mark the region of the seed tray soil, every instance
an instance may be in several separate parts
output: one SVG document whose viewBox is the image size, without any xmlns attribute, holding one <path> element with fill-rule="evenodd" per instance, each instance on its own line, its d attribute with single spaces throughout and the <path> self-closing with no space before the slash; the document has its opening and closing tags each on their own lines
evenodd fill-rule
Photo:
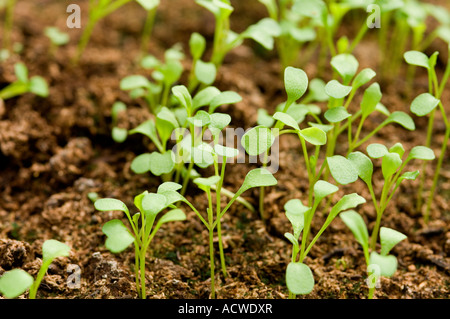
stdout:
<svg viewBox="0 0 450 319">
<path fill-rule="evenodd" d="M 49 56 L 49 42 L 43 33 L 45 26 L 55 25 L 64 30 L 67 16 L 65 1 L 25 0 L 17 4 L 13 41 L 23 43 L 23 53 L 0 65 L 0 88 L 14 80 L 13 64 L 19 61 L 25 62 L 31 74 L 44 76 L 50 85 L 50 96 L 44 99 L 28 94 L 7 101 L 0 108 L 0 274 L 13 268 L 22 268 L 35 277 L 40 267 L 42 242 L 52 238 L 67 243 L 72 249 L 69 257 L 58 259 L 52 264 L 38 291 L 38 298 L 86 299 L 137 298 L 133 270 L 134 254 L 131 248 L 118 255 L 111 254 L 104 246 L 105 237 L 100 228 L 107 220 L 125 217 L 119 212 L 97 212 L 86 194 L 96 191 L 100 197 L 115 197 L 132 207 L 133 197 L 144 190 L 156 191 L 160 179 L 149 175 L 136 175 L 130 171 L 130 163 L 136 155 L 148 150 L 146 139 L 131 135 L 125 144 L 117 144 L 111 140 L 111 105 L 119 99 L 129 106 L 118 122 L 121 127 L 133 128 L 149 117 L 143 102 L 131 100 L 119 87 L 121 78 L 135 73 L 145 74 L 137 65 L 140 35 L 146 13 L 134 2 L 100 22 L 79 66 L 73 68 L 68 61 L 75 51 L 81 29 L 70 29 L 71 43 Z M 217 272 L 217 298 L 288 298 L 284 275 L 290 256 L 290 245 L 282 234 L 291 229 L 282 206 L 292 198 L 307 199 L 308 180 L 298 142 L 294 137 L 286 136 L 280 142 L 278 186 L 267 188 L 265 199 L 267 221 L 262 221 L 257 214 L 237 203 L 223 218 L 224 245 L 229 275 L 226 279 Z M 450 287 L 450 162 L 446 159 L 431 212 L 431 221 L 427 226 L 413 204 L 417 196 L 418 181 L 404 183 L 385 213 L 383 224 L 405 234 L 409 237 L 394 248 L 393 253 L 398 256 L 399 266 L 393 278 L 383 278 L 375 298 L 448 298 Z M 155 237 L 148 254 L 146 278 L 149 298 L 162 299 L 170 298 L 205 299 L 210 296 L 208 234 L 194 212 L 184 206 L 188 219 L 183 222 L 165 224 Z M 243 102 L 219 109 L 232 115 L 232 126 L 246 129 L 255 125 L 257 108 L 266 108 L 270 113 L 285 97 L 278 60 L 273 53 L 267 53 L 250 41 L 228 54 L 215 84 L 220 90 L 232 90 L 243 96 Z M 367 297 L 365 264 L 362 250 L 341 220 L 337 217 L 313 248 L 306 262 L 312 269 L 316 283 L 313 293 L 299 298 L 321 299 L 325 298 L 358 299 Z M 191 32 L 198 32 L 212 40 L 214 27 L 213 16 L 190 0 L 161 1 L 149 52 L 161 58 L 165 50 L 179 41 L 188 53 L 188 40 Z M 411 96 L 402 77 L 388 82 L 377 76 L 383 92 L 383 103 L 391 110 L 408 110 L 415 93 L 427 90 L 427 76 L 419 70 Z M 412 133 L 398 126 L 389 126 L 369 142 L 402 143 L 406 149 L 425 143 L 427 119 L 414 117 L 417 129 Z M 266 15 L 264 7 L 256 1 L 232 1 L 235 8 L 232 18 L 232 30 L 240 31 Z M 361 67 L 369 67 L 378 70 L 382 60 L 371 32 L 355 51 Z M 358 182 L 341 188 L 340 193 L 357 192 L 369 201 L 358 210 L 372 229 L 376 215 L 363 184 Z M 248 170 L 257 164 L 232 164 L 227 166 L 226 188 L 236 191 Z M 70 263 L 81 267 L 81 287 L 72 290 L 66 283 Z M 189 187 L 187 197 L 202 211 L 207 208 L 206 196 L 194 187 Z M 302 66 L 310 79 L 317 75 L 317 56 Z M 437 130 L 432 146 L 438 156 L 444 133 L 443 123 Z M 313 233 L 318 231 L 326 217 L 326 211 L 320 210 L 312 226 Z M 258 200 L 258 189 L 244 193 L 244 197 L 256 207 Z M 87 18 L 87 1 L 76 1 L 82 6 L 83 20 Z M 450 104 L 448 88 L 442 100 L 447 108 Z M 383 118 L 373 117 L 367 125 L 377 125 Z M 435 43 L 427 53 L 443 48 L 443 44 Z M 434 163 L 428 166 L 428 177 L 433 173 Z M 330 73 L 327 69 L 322 75 L 326 81 Z M 441 54 L 440 65 L 448 58 Z M 355 31 L 349 23 L 346 32 Z M 378 162 L 376 173 L 381 175 Z M 383 186 L 375 184 L 377 191 Z"/>
</svg>

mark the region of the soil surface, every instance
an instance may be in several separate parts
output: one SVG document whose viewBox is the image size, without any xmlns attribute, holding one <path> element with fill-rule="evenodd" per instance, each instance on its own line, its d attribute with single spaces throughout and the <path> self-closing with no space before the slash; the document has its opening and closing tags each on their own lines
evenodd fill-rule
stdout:
<svg viewBox="0 0 450 319">
<path fill-rule="evenodd" d="M 15 14 L 13 40 L 23 45 L 23 51 L 0 66 L 0 88 L 15 80 L 13 65 L 20 60 L 28 66 L 30 74 L 44 76 L 50 86 L 50 96 L 44 99 L 31 94 L 8 100 L 0 108 L 0 274 L 14 268 L 21 268 L 35 276 L 40 268 L 42 243 L 48 239 L 57 239 L 71 246 L 71 256 L 54 260 L 38 291 L 38 298 L 137 298 L 133 269 L 134 253 L 131 247 L 116 256 L 104 248 L 105 237 L 101 230 L 104 223 L 114 218 L 125 218 L 121 212 L 97 212 L 87 194 L 94 191 L 101 197 L 114 197 L 133 207 L 133 197 L 145 190 L 155 191 L 161 180 L 148 174 L 136 175 L 129 168 L 135 156 L 151 148 L 145 138 L 133 135 L 121 145 L 111 139 L 111 105 L 118 100 L 125 102 L 129 108 L 120 118 L 120 126 L 131 129 L 147 119 L 149 115 L 143 102 L 130 99 L 127 93 L 119 89 L 120 80 L 130 74 L 146 74 L 136 62 L 145 12 L 133 2 L 99 23 L 78 67 L 74 67 L 68 62 L 75 52 L 82 29 L 66 29 L 66 2 L 53 0 L 19 0 Z M 283 136 L 280 142 L 280 168 L 275 175 L 279 185 L 265 189 L 266 221 L 240 204 L 234 204 L 222 220 L 228 278 L 216 274 L 217 298 L 288 298 L 284 273 L 290 259 L 291 245 L 282 235 L 291 229 L 283 209 L 285 203 L 292 198 L 307 199 L 308 181 L 299 143 L 294 136 Z M 450 163 L 447 155 L 432 208 L 430 224 L 425 225 L 421 213 L 414 209 L 419 181 L 404 182 L 385 212 L 382 225 L 402 232 L 409 237 L 393 249 L 392 253 L 398 257 L 398 270 L 392 278 L 383 278 L 375 298 L 448 298 L 450 287 Z M 148 298 L 208 298 L 210 294 L 208 234 L 195 213 L 184 207 L 188 220 L 164 225 L 155 238 L 148 253 L 146 277 Z M 271 113 L 285 98 L 279 63 L 274 52 L 266 52 L 249 40 L 228 54 L 214 84 L 220 89 L 235 91 L 243 97 L 242 102 L 218 109 L 233 116 L 232 127 L 250 128 L 255 125 L 257 108 L 265 108 Z M 316 283 L 313 293 L 298 298 L 367 298 L 366 267 L 362 250 L 341 220 L 336 218 L 313 248 L 305 261 L 312 269 Z M 179 42 L 186 53 L 186 68 L 189 67 L 188 41 L 191 32 L 200 32 L 211 43 L 214 30 L 214 16 L 190 0 L 161 1 L 149 53 L 161 58 L 165 50 Z M 370 141 L 392 145 L 401 141 L 406 150 L 425 144 L 427 119 L 413 117 L 417 128 L 413 133 L 395 125 L 388 126 Z M 383 92 L 382 102 L 390 111 L 401 110 L 407 112 L 413 97 L 402 76 L 389 82 L 377 76 Z M 267 15 L 259 1 L 232 1 L 235 7 L 230 28 L 239 32 Z M 354 51 L 361 68 L 368 67 L 378 70 L 382 60 L 372 33 Z M 376 217 L 368 191 L 361 181 L 341 188 L 339 195 L 357 192 L 369 202 L 357 208 L 372 229 Z M 229 164 L 224 186 L 233 192 L 238 189 L 246 173 L 257 164 Z M 70 33 L 71 42 L 50 55 L 50 44 L 43 29 L 52 24 Z M 205 194 L 190 186 L 187 196 L 201 212 L 206 210 L 207 203 Z M 77 265 L 81 271 L 81 285 L 74 289 L 67 285 L 69 265 Z M 433 147 L 438 157 L 444 134 L 444 125 L 438 116 Z M 426 74 L 418 70 L 412 93 L 425 92 L 428 84 Z M 439 68 L 446 62 L 445 45 L 437 41 L 427 50 L 428 54 L 440 49 Z M 318 75 L 316 54 L 303 67 L 310 79 Z M 326 211 L 320 210 L 315 216 L 312 227 L 313 235 L 319 230 L 326 217 Z M 376 163 L 375 192 L 382 191 L 380 163 Z M 258 189 L 244 193 L 244 198 L 257 207 Z M 381 116 L 368 119 L 367 130 L 384 120 Z M 450 87 L 441 99 L 450 113 Z M 83 26 L 87 17 L 87 1 L 77 1 L 82 7 Z M 432 176 L 435 162 L 427 166 L 426 175 Z M 321 76 L 328 81 L 331 74 L 327 69 Z M 412 162 L 410 169 L 420 169 L 420 163 Z M 427 178 L 426 190 L 432 181 Z"/>
</svg>

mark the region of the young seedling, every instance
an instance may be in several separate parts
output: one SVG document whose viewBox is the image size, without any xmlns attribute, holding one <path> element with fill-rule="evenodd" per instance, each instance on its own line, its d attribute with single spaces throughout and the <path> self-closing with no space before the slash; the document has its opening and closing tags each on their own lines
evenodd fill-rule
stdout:
<svg viewBox="0 0 450 319">
<path fill-rule="evenodd" d="M 434 175 L 431 189 L 427 199 L 424 215 L 424 221 L 428 223 L 432 203 L 436 189 L 441 169 L 446 153 L 450 135 L 450 115 L 447 114 L 441 100 L 442 94 L 450 76 L 450 57 L 443 76 L 440 83 L 435 70 L 438 52 L 435 52 L 432 56 L 428 57 L 424 53 L 416 51 L 407 51 L 404 56 L 407 63 L 411 65 L 423 67 L 428 70 L 429 87 L 429 91 L 418 96 L 412 101 L 411 108 L 411 112 L 418 116 L 429 116 L 426 143 L 426 147 L 431 147 L 436 112 L 439 107 L 445 126 L 445 132 L 440 154 Z M 422 174 L 420 182 L 416 207 L 418 211 L 422 210 L 422 204 L 423 200 L 422 196 L 426 174 Z M 422 172 L 426 171 L 426 161 L 422 167 Z M 450 45 L 449 52 L 450 54 Z"/>
<path fill-rule="evenodd" d="M 50 49 L 50 53 L 53 57 L 55 53 L 58 47 L 66 45 L 70 40 L 69 34 L 65 32 L 62 32 L 59 28 L 55 27 L 48 27 L 44 30 L 45 34 L 49 39 L 51 44 Z"/>
<path fill-rule="evenodd" d="M 42 263 L 36 278 L 35 279 L 28 273 L 21 269 L 15 269 L 5 272 L 0 279 L 0 293 L 4 295 L 7 298 L 16 298 L 21 295 L 29 289 L 29 299 L 35 299 L 39 286 L 49 267 L 55 258 L 61 257 L 65 257 L 69 255 L 70 249 L 67 245 L 56 240 L 51 239 L 44 242 L 42 248 Z"/>
<path fill-rule="evenodd" d="M 405 159 L 404 155 L 405 151 L 401 143 L 397 143 L 389 149 L 384 145 L 375 143 L 367 146 L 367 153 L 370 157 L 358 151 L 350 153 L 347 158 L 337 155 L 327 159 L 331 174 L 336 181 L 341 184 L 347 184 L 354 181 L 359 177 L 368 187 L 377 216 L 375 224 L 371 234 L 370 249 L 375 250 L 382 217 L 389 203 L 404 180 L 415 180 L 420 171 L 410 171 L 404 172 L 406 165 L 411 161 L 416 159 L 426 161 L 433 160 L 435 157 L 433 150 L 423 146 L 414 146 Z M 373 164 L 370 158 L 382 160 L 381 166 L 383 178 L 383 188 L 377 200 L 373 186 Z"/>
<path fill-rule="evenodd" d="M 9 56 L 9 54 L 12 50 L 11 36 L 13 27 L 13 20 L 15 5 L 17 0 L 5 0 L 0 2 L 0 9 L 4 8 L 5 12 L 5 16 L 3 26 L 3 35 L 2 48 L 0 51 L 0 61 L 6 60 Z"/>
<path fill-rule="evenodd" d="M 28 74 L 28 70 L 24 63 L 19 62 L 14 65 L 15 73 L 17 80 L 4 88 L 0 90 L 0 99 L 3 100 L 9 99 L 26 93 L 32 93 L 37 95 L 41 97 L 47 97 L 49 93 L 47 84 L 44 78 L 38 76 L 34 76 L 29 78 Z"/>
<path fill-rule="evenodd" d="M 293 247 L 291 260 L 286 270 L 286 283 L 289 290 L 289 299 L 295 298 L 297 294 L 308 294 L 314 289 L 314 278 L 310 269 L 304 262 L 307 255 L 313 246 L 327 228 L 340 212 L 355 207 L 366 202 L 364 198 L 354 193 L 343 196 L 331 209 L 323 225 L 311 241 L 309 240 L 312 221 L 315 213 L 323 199 L 337 192 L 339 187 L 322 180 L 318 180 L 313 187 L 313 200 L 312 205 L 306 206 L 298 199 L 294 199 L 287 202 L 284 207 L 286 212 L 286 216 L 290 222 L 293 228 L 293 233 L 285 233 L 285 237 L 292 243 Z M 302 233 L 301 245 L 299 240 Z"/>
<path fill-rule="evenodd" d="M 87 26 L 85 28 L 78 44 L 76 55 L 74 56 L 73 61 L 76 65 L 82 56 L 84 51 L 88 44 L 95 27 L 99 21 L 119 9 L 126 4 L 134 0 L 91 0 L 89 3 L 89 18 Z"/>
<path fill-rule="evenodd" d="M 250 26 L 240 34 L 238 34 L 230 30 L 230 16 L 234 9 L 231 5 L 229 0 L 196 0 L 196 3 L 208 10 L 214 15 L 216 21 L 212 55 L 210 62 L 214 64 L 218 70 L 220 66 L 221 66 L 225 57 L 228 52 L 237 47 L 240 46 L 245 39 L 252 39 L 268 50 L 272 50 L 274 45 L 274 37 L 278 36 L 281 31 L 278 25 L 274 20 L 267 18 L 261 20 L 255 24 Z"/>
<path fill-rule="evenodd" d="M 237 150 L 232 148 L 224 147 L 218 144 L 210 151 L 215 165 L 216 175 L 206 178 L 197 178 L 193 181 L 206 193 L 208 200 L 207 221 L 193 208 L 200 217 L 202 221 L 208 230 L 209 234 L 210 267 L 211 281 L 211 298 L 215 298 L 215 273 L 214 250 L 214 230 L 217 225 L 219 237 L 221 233 L 220 226 L 221 219 L 235 201 L 246 191 L 252 188 L 266 186 L 272 186 L 277 184 L 277 181 L 269 171 L 263 168 L 254 169 L 248 172 L 241 186 L 224 208 L 221 208 L 220 193 L 220 189 L 223 185 L 226 160 L 228 158 L 237 156 Z M 221 266 L 224 275 L 226 275 L 226 271 L 222 245 L 219 246 L 221 250 L 220 254 L 221 258 Z M 213 187 L 216 191 L 216 208 L 213 207 L 213 201 L 211 191 Z M 222 165 L 220 173 L 218 171 L 219 158 L 222 159 Z M 220 236 L 219 243 L 221 244 L 222 241 Z"/>
<path fill-rule="evenodd" d="M 342 220 L 352 232 L 358 243 L 362 246 L 367 267 L 367 275 L 368 273 L 367 283 L 369 288 L 368 297 L 369 299 L 373 299 L 374 293 L 378 283 L 380 276 L 388 277 L 392 277 L 395 273 L 397 269 L 397 258 L 393 255 L 389 255 L 390 250 L 401 241 L 407 238 L 404 234 L 390 228 L 385 227 L 381 227 L 380 232 L 381 251 L 378 254 L 373 248 L 370 253 L 368 230 L 363 218 L 358 213 L 353 210 L 343 212 L 339 214 Z"/>
<path fill-rule="evenodd" d="M 147 54 L 148 52 L 150 40 L 155 21 L 156 12 L 158 7 L 160 3 L 160 0 L 135 0 L 147 11 L 147 15 L 142 35 L 141 44 L 141 55 L 143 56 Z"/>
<path fill-rule="evenodd" d="M 160 184 L 156 193 L 150 193 L 146 191 L 138 195 L 134 199 L 134 204 L 139 211 L 132 215 L 127 207 L 122 201 L 111 198 L 105 198 L 96 200 L 94 204 L 95 208 L 100 211 L 120 211 L 124 212 L 131 227 L 131 231 L 118 219 L 111 220 L 104 224 L 102 231 L 107 237 L 105 244 L 108 249 L 113 253 L 119 253 L 125 250 L 130 244 L 134 243 L 135 253 L 135 268 L 134 266 L 136 285 L 137 291 L 140 298 L 145 299 L 146 297 L 145 266 L 147 251 L 155 235 L 162 225 L 169 222 L 180 221 L 184 221 L 186 217 L 185 213 L 180 209 L 176 208 L 175 203 L 180 202 L 184 202 L 189 204 L 185 198 L 178 193 L 181 185 L 170 182 Z M 157 219 L 158 215 L 164 210 L 168 210 L 166 213 Z"/>
</svg>

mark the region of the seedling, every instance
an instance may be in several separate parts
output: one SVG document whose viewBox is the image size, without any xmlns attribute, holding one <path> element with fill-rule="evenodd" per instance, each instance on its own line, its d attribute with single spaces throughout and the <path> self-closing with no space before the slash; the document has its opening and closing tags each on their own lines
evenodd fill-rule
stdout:
<svg viewBox="0 0 450 319">
<path fill-rule="evenodd" d="M 126 139 L 128 135 L 128 133 L 127 129 L 121 128 L 117 126 L 118 124 L 118 118 L 120 113 L 126 111 L 126 105 L 122 102 L 115 102 L 112 108 L 111 115 L 113 128 L 112 131 L 112 137 L 115 142 L 120 143 L 124 142 Z"/>
<path fill-rule="evenodd" d="M 17 80 L 4 88 L 0 90 L 0 99 L 4 100 L 8 99 L 27 93 L 32 93 L 37 95 L 41 97 L 47 97 L 49 93 L 47 84 L 44 78 L 38 76 L 34 76 L 29 78 L 28 74 L 28 70 L 24 63 L 15 63 L 14 67 Z"/>
<path fill-rule="evenodd" d="M 0 51 L 6 58 L 12 50 L 11 40 L 11 36 L 13 27 L 13 19 L 16 0 L 2 0 L 0 3 L 0 8 L 4 8 L 5 12 L 5 16 L 3 26 L 3 39 L 2 48 Z M 0 59 L 0 61 L 2 60 L 4 59 Z"/>
<path fill-rule="evenodd" d="M 213 48 L 213 50 L 210 62 L 214 64 L 217 69 L 220 67 L 226 54 L 233 49 L 241 45 L 245 39 L 252 39 L 268 50 L 272 50 L 274 45 L 274 37 L 278 36 L 281 31 L 278 25 L 274 20 L 267 18 L 261 20 L 255 24 L 250 26 L 244 31 L 242 33 L 238 34 L 230 30 L 230 16 L 234 10 L 229 0 L 196 0 L 196 3 L 205 8 L 213 14 L 216 20 Z"/>
<path fill-rule="evenodd" d="M 70 249 L 67 245 L 56 240 L 51 239 L 44 242 L 42 248 L 42 263 L 36 278 L 35 279 L 28 273 L 21 269 L 15 269 L 5 272 L 0 279 L 0 292 L 7 298 L 16 298 L 21 295 L 29 289 L 29 299 L 35 299 L 39 286 L 49 267 L 55 258 L 61 257 L 65 257 L 69 255 Z"/>
<path fill-rule="evenodd" d="M 433 150 L 423 146 L 417 146 L 413 147 L 406 158 L 404 158 L 405 151 L 401 143 L 397 143 L 389 149 L 384 145 L 375 143 L 367 146 L 367 152 L 370 158 L 361 152 L 358 151 L 350 153 L 347 158 L 337 155 L 327 158 L 329 168 L 334 179 L 339 183 L 344 185 L 355 181 L 359 178 L 365 182 L 371 195 L 373 204 L 377 213 L 376 221 L 371 236 L 370 249 L 375 250 L 382 217 L 389 203 L 404 180 L 415 180 L 420 171 L 412 171 L 404 172 L 406 165 L 412 160 L 417 159 L 426 161 L 433 160 L 435 157 Z M 373 164 L 371 158 L 382 160 L 381 166 L 383 178 L 383 187 L 378 200 L 374 191 L 372 178 L 373 174 Z"/>
<path fill-rule="evenodd" d="M 367 282 L 369 287 L 368 298 L 373 300 L 374 293 L 378 283 L 380 276 L 389 277 L 393 276 L 397 269 L 397 258 L 389 253 L 393 247 L 403 240 L 407 238 L 404 234 L 390 228 L 385 227 L 381 227 L 380 232 L 381 251 L 378 254 L 373 248 L 369 256 L 370 247 L 369 246 L 369 237 L 366 224 L 361 216 L 353 210 L 343 212 L 339 214 L 342 220 L 353 233 L 357 242 L 363 247 L 364 255 L 366 261 L 368 277 Z"/>
<path fill-rule="evenodd" d="M 119 253 L 125 250 L 130 244 L 134 243 L 135 253 L 135 276 L 137 292 L 140 298 L 146 299 L 145 266 L 147 251 L 155 235 L 162 225 L 169 222 L 180 221 L 184 221 L 186 217 L 185 213 L 180 209 L 176 208 L 174 204 L 181 201 L 189 204 L 186 199 L 177 192 L 182 186 L 171 182 L 161 184 L 158 188 L 157 193 L 150 193 L 146 191 L 138 195 L 134 199 L 134 205 L 138 208 L 138 212 L 132 215 L 127 207 L 122 201 L 111 198 L 105 198 L 96 200 L 94 204 L 95 208 L 100 211 L 120 211 L 124 212 L 131 227 L 131 232 L 120 219 L 115 219 L 111 220 L 104 224 L 102 231 L 107 237 L 105 244 L 108 249 L 113 253 Z M 167 209 L 169 210 L 156 221 L 158 214 Z"/>
<path fill-rule="evenodd" d="M 56 51 L 57 47 L 59 47 L 65 45 L 69 42 L 70 38 L 68 33 L 64 32 L 62 32 L 59 28 L 55 27 L 47 27 L 45 30 L 45 34 L 49 39 L 51 43 L 50 50 L 51 55 L 54 55 Z"/>
<path fill-rule="evenodd" d="M 221 207 L 220 194 L 220 190 L 223 184 L 226 160 L 228 158 L 237 156 L 237 149 L 224 147 L 218 144 L 210 151 L 213 158 L 216 174 L 208 178 L 197 178 L 193 181 L 206 193 L 208 200 L 207 217 L 207 221 L 193 208 L 200 217 L 205 226 L 208 230 L 209 234 L 211 289 L 211 298 L 215 298 L 215 273 L 214 250 L 214 230 L 217 225 L 218 229 L 218 235 L 221 236 L 220 223 L 221 219 L 235 201 L 246 191 L 252 188 L 258 187 L 275 185 L 277 181 L 269 171 L 263 168 L 252 169 L 246 176 L 242 185 L 223 209 Z M 225 264 L 222 246 L 219 246 L 221 250 L 220 254 L 222 270 L 225 276 L 226 274 Z M 211 190 L 214 187 L 216 191 L 216 207 L 214 210 Z M 219 157 L 223 160 L 220 174 L 218 170 Z M 221 237 L 219 237 L 219 245 L 222 242 Z"/>
<path fill-rule="evenodd" d="M 135 0 L 147 11 L 147 15 L 142 35 L 141 44 L 141 53 L 143 56 L 148 53 L 149 45 L 152 32 L 154 25 L 156 13 L 158 7 L 160 3 L 160 0 Z"/>
<path fill-rule="evenodd" d="M 293 245 L 291 261 L 286 270 L 286 283 L 289 290 L 289 298 L 292 299 L 298 294 L 308 294 L 313 290 L 314 284 L 314 278 L 310 269 L 304 262 L 304 260 L 310 250 L 323 233 L 340 212 L 355 207 L 365 202 L 365 199 L 355 193 L 343 196 L 331 209 L 323 225 L 311 241 L 309 241 L 311 226 L 314 215 L 323 199 L 337 192 L 339 188 L 332 184 L 322 180 L 318 180 L 313 187 L 313 195 L 314 199 L 311 206 L 304 206 L 302 202 L 298 199 L 294 199 L 287 202 L 284 207 L 286 212 L 286 216 L 290 222 L 293 228 L 293 233 L 285 233 L 285 236 Z M 299 240 L 302 233 L 301 245 Z"/>
<path fill-rule="evenodd" d="M 429 92 L 421 94 L 414 99 L 411 105 L 411 112 L 420 117 L 429 115 L 429 117 L 426 141 L 426 146 L 430 148 L 433 137 L 433 132 L 435 116 L 437 108 L 439 108 L 446 128 L 440 154 L 436 168 L 431 189 L 426 204 L 424 215 L 424 221 L 428 223 L 432 203 L 436 189 L 442 165 L 445 157 L 450 135 L 450 117 L 446 112 L 441 100 L 442 94 L 450 76 L 450 57 L 445 71 L 440 83 L 435 70 L 438 52 L 435 52 L 432 56 L 428 57 L 424 53 L 416 51 L 407 51 L 404 56 L 407 63 L 411 65 L 423 67 L 428 70 L 429 88 Z M 422 196 L 426 174 L 422 174 L 419 187 L 417 202 L 417 210 L 421 210 L 423 200 Z M 422 167 L 422 171 L 426 171 L 426 161 Z M 450 45 L 449 52 L 450 54 Z"/>
<path fill-rule="evenodd" d="M 93 0 L 89 2 L 89 18 L 87 26 L 85 28 L 78 44 L 76 55 L 74 57 L 73 61 L 76 65 L 82 56 L 83 53 L 89 42 L 94 29 L 98 22 L 107 16 L 119 9 L 124 5 L 134 0 Z"/>
</svg>

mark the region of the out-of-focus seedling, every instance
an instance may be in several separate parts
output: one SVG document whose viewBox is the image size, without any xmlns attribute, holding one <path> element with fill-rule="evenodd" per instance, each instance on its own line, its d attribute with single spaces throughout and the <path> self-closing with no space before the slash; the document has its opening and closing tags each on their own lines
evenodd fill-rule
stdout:
<svg viewBox="0 0 450 319">
<path fill-rule="evenodd" d="M 147 250 L 157 232 L 163 224 L 175 221 L 182 221 L 186 219 L 185 213 L 180 209 L 176 208 L 175 203 L 181 201 L 190 204 L 185 198 L 178 193 L 181 185 L 170 182 L 161 184 L 158 188 L 157 193 L 150 193 L 146 191 L 138 195 L 134 199 L 134 204 L 140 211 L 132 215 L 127 207 L 122 201 L 111 198 L 105 198 L 96 200 L 94 204 L 96 209 L 100 211 L 121 211 L 125 213 L 132 230 L 131 233 L 120 219 L 113 219 L 104 224 L 102 231 L 107 237 L 105 244 L 108 249 L 113 253 L 119 253 L 125 250 L 130 244 L 134 243 L 135 253 L 135 268 L 134 266 L 136 285 L 137 291 L 140 298 L 145 299 L 146 295 L 145 267 Z M 169 210 L 157 220 L 158 214 L 167 209 Z"/>
<path fill-rule="evenodd" d="M 42 248 L 42 263 L 36 278 L 35 279 L 28 273 L 21 269 L 15 269 L 5 272 L 0 279 L 0 292 L 7 298 L 15 298 L 21 295 L 29 289 L 29 299 L 35 299 L 39 286 L 49 267 L 55 258 L 61 257 L 65 257 L 69 255 L 70 249 L 67 245 L 56 240 L 51 239 L 44 242 Z"/>
<path fill-rule="evenodd" d="M 45 34 L 49 39 L 51 44 L 50 48 L 50 52 L 52 56 L 55 54 L 57 48 L 61 46 L 66 45 L 70 40 L 69 34 L 65 32 L 62 32 L 59 28 L 55 27 L 48 27 L 44 30 Z"/>
<path fill-rule="evenodd" d="M 160 0 L 136 0 L 147 12 L 147 16 L 142 34 L 141 45 L 141 53 L 143 56 L 148 53 L 149 45 L 152 32 L 154 25 L 156 13 L 158 7 L 160 3 Z"/>
<path fill-rule="evenodd" d="M 310 234 L 311 226 L 314 215 L 322 200 L 328 196 L 338 191 L 338 187 L 323 180 L 319 180 L 314 184 L 313 191 L 314 200 L 311 206 L 304 206 L 302 202 L 298 199 L 294 199 L 287 202 L 284 207 L 286 212 L 286 216 L 290 222 L 293 228 L 293 233 L 286 233 L 285 236 L 293 245 L 291 261 L 286 270 L 286 283 L 289 290 L 289 297 L 294 299 L 297 294 L 308 294 L 314 289 L 314 278 L 310 269 L 304 262 L 307 255 L 310 250 L 323 233 L 340 212 L 355 207 L 366 202 L 364 198 L 354 193 L 343 196 L 331 209 L 323 225 L 311 241 L 309 240 Z M 299 240 L 302 233 L 301 244 L 299 244 Z"/>
<path fill-rule="evenodd" d="M 403 234 L 390 228 L 385 227 L 381 227 L 380 232 L 381 251 L 378 254 L 373 248 L 370 253 L 368 229 L 364 220 L 357 212 L 351 210 L 340 213 L 339 215 L 342 220 L 352 232 L 358 243 L 362 246 L 367 267 L 367 275 L 368 273 L 367 283 L 369 288 L 368 297 L 369 299 L 373 299 L 374 293 L 378 283 L 380 276 L 388 277 L 392 277 L 395 273 L 397 269 L 397 258 L 389 253 L 393 247 L 408 237 Z"/>
<path fill-rule="evenodd" d="M 115 142 L 120 143 L 124 142 L 126 139 L 128 135 L 128 131 L 127 129 L 118 127 L 118 118 L 120 113 L 126 111 L 126 105 L 122 102 L 115 102 L 113 106 L 111 111 L 112 125 L 113 126 L 112 131 L 112 137 Z"/>
<path fill-rule="evenodd" d="M 41 97 L 47 97 L 49 93 L 47 83 L 43 77 L 39 76 L 34 76 L 29 79 L 28 71 L 27 67 L 22 62 L 14 64 L 15 73 L 17 80 L 4 88 L 0 90 L 0 99 L 4 100 L 8 99 L 27 93 L 32 93 L 37 95 Z"/>
</svg>

